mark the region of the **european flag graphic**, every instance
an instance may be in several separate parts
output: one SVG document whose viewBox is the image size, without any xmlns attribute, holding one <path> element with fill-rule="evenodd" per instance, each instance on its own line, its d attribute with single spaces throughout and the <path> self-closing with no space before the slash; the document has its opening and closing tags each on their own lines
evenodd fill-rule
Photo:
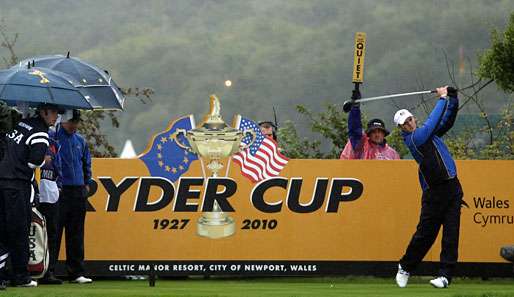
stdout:
<svg viewBox="0 0 514 297">
<path fill-rule="evenodd" d="M 176 138 L 179 137 L 179 141 L 183 144 L 189 146 L 187 139 L 183 135 L 177 136 L 176 129 L 182 129 L 189 130 L 193 129 L 195 125 L 192 114 L 176 120 L 167 130 L 155 136 L 150 150 L 143 154 L 140 158 L 145 164 L 149 170 L 152 176 L 164 177 L 174 182 L 183 174 L 188 171 L 191 162 L 198 159 L 196 155 L 180 147 L 176 142 Z"/>
</svg>

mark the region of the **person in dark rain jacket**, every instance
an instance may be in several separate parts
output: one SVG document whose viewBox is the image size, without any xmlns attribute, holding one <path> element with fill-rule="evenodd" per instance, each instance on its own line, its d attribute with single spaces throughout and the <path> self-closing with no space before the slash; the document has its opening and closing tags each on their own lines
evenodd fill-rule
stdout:
<svg viewBox="0 0 514 297">
<path fill-rule="evenodd" d="M 29 259 L 29 229 L 31 218 L 31 202 L 33 201 L 35 192 L 32 184 L 34 180 L 34 169 L 44 165 L 44 159 L 49 143 L 47 132 L 50 126 L 54 125 L 58 115 L 58 107 L 50 104 L 43 104 L 38 107 L 36 116 L 19 121 L 6 136 L 6 142 L 4 154 L 0 162 L 0 290 L 5 289 L 7 277 L 5 269 L 8 256 L 11 261 L 11 284 L 23 287 L 37 287 L 37 282 L 31 279 L 27 267 Z"/>
</svg>

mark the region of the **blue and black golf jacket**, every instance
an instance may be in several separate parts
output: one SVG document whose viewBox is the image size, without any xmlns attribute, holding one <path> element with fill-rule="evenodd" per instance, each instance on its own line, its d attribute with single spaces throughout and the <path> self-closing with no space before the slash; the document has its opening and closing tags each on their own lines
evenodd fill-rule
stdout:
<svg viewBox="0 0 514 297">
<path fill-rule="evenodd" d="M 447 180 L 454 178 L 457 175 L 455 163 L 447 147 L 441 138 L 453 125 L 457 115 L 459 103 L 457 97 L 450 97 L 448 101 L 444 98 L 440 98 L 433 110 L 424 124 L 420 127 L 411 132 L 402 131 L 402 134 L 404 142 L 419 165 L 419 177 L 421 186 L 424 192 L 434 185 L 440 184 Z"/>
<path fill-rule="evenodd" d="M 69 134 L 62 127 L 57 130 L 56 139 L 60 147 L 59 153 L 62 169 L 62 186 L 80 186 L 87 185 L 91 179 L 91 159 L 88 146 L 84 138 L 78 133 Z"/>
</svg>

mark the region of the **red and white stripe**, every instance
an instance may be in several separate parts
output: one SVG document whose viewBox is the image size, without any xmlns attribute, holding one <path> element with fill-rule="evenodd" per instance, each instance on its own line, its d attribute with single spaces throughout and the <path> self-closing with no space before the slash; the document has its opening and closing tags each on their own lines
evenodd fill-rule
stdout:
<svg viewBox="0 0 514 297">
<path fill-rule="evenodd" d="M 281 171 L 286 165 L 289 159 L 279 152 L 277 143 L 272 139 L 265 137 L 256 154 L 252 156 L 250 153 L 250 149 L 248 148 L 243 151 L 238 153 L 233 156 L 234 161 L 240 165 L 242 174 L 254 182 L 256 182 L 279 175 Z"/>
</svg>

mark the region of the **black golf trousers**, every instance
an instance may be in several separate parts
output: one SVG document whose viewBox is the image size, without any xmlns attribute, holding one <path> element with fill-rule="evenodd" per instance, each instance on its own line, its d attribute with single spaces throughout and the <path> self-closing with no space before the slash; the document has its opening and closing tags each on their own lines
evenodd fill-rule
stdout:
<svg viewBox="0 0 514 297">
<path fill-rule="evenodd" d="M 6 254 L 10 260 L 12 269 L 10 277 L 15 285 L 24 284 L 30 281 L 30 276 L 27 268 L 29 257 L 29 241 L 28 237 L 31 218 L 31 208 L 30 204 L 31 190 L 32 185 L 29 181 L 17 180 L 0 180 L 0 255 L 4 259 L 0 263 L 4 264 L 0 271 L 0 280 L 7 280 L 9 277 L 5 274 Z"/>
<path fill-rule="evenodd" d="M 459 181 L 456 177 L 441 184 L 433 186 L 428 190 L 423 192 L 421 212 L 419 222 L 416 230 L 408 246 L 404 256 L 401 258 L 400 263 L 403 269 L 409 272 L 413 271 L 422 260 L 433 244 L 442 225 L 443 227 L 440 260 L 440 265 L 439 276 L 445 276 L 450 282 L 458 257 L 458 252 L 460 221 L 460 211 L 463 194 Z"/>
<path fill-rule="evenodd" d="M 58 250 L 62 239 L 63 229 L 65 234 L 66 264 L 67 272 L 71 280 L 84 275 L 84 227 L 86 212 L 86 192 L 84 186 L 64 186 L 58 202 L 59 206 L 59 223 L 57 231 L 57 240 L 56 245 Z M 59 252 L 57 249 L 57 256 Z"/>
</svg>

